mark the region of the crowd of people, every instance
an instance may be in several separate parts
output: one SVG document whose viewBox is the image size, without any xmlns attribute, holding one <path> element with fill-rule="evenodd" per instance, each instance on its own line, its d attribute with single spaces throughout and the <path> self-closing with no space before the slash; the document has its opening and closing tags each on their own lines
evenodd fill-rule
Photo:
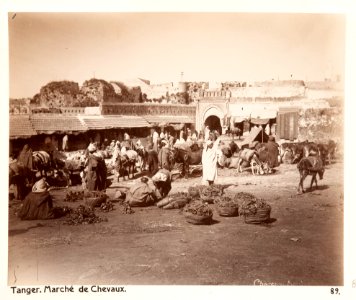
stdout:
<svg viewBox="0 0 356 300">
<path fill-rule="evenodd" d="M 194 143 L 201 150 L 202 176 L 202 185 L 213 185 L 217 178 L 218 161 L 222 143 L 219 132 L 210 130 L 207 125 L 200 134 L 189 129 L 180 131 L 178 138 L 163 130 L 159 131 L 154 129 L 144 145 L 139 138 L 134 142 L 126 132 L 123 136 L 123 141 L 115 140 L 109 142 L 106 138 L 102 144 L 91 142 L 85 150 L 84 154 L 85 158 L 82 171 L 80 173 L 83 189 L 90 191 L 105 191 L 108 186 L 107 176 L 108 172 L 108 166 L 113 168 L 115 177 L 119 178 L 121 165 L 117 164 L 121 156 L 129 154 L 133 149 L 139 153 L 144 153 L 146 166 L 142 175 L 125 194 L 126 202 L 131 206 L 144 206 L 151 205 L 167 196 L 171 189 L 172 176 L 171 172 L 174 165 L 172 158 L 172 149 L 191 147 Z M 54 182 L 50 180 L 54 178 L 63 186 L 69 187 L 69 177 L 61 170 L 54 170 L 53 173 L 47 173 L 45 177 L 37 172 L 36 182 L 32 185 L 27 183 L 26 187 L 32 190 L 28 193 L 22 190 L 20 196 L 24 201 L 20 215 L 21 219 L 46 218 L 56 217 L 53 211 L 53 204 L 48 189 Z M 18 171 L 19 166 L 28 173 L 34 172 L 32 161 L 32 149 L 26 144 L 17 159 L 14 179 L 10 183 L 17 184 L 19 180 L 26 178 L 26 173 Z M 274 159 L 278 156 L 278 145 L 272 139 L 265 145 L 273 154 L 271 158 L 271 165 L 276 166 Z M 102 154 L 103 150 L 112 153 L 108 163 Z M 68 136 L 64 136 L 62 145 L 63 149 L 68 149 Z"/>
</svg>

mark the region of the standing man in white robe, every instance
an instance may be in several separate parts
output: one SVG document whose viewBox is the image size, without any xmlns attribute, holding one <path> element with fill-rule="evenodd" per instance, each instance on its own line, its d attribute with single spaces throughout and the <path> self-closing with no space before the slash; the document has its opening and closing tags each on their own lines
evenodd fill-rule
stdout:
<svg viewBox="0 0 356 300">
<path fill-rule="evenodd" d="M 218 149 L 220 141 L 220 137 L 219 137 L 214 141 L 209 138 L 205 143 L 202 155 L 203 176 L 202 180 L 204 185 L 205 184 L 212 185 L 214 182 L 217 176 L 217 171 Z"/>
</svg>

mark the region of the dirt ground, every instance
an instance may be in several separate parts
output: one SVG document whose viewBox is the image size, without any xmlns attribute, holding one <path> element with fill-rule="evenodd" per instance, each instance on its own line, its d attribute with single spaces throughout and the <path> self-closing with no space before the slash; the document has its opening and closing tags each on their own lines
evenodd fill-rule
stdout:
<svg viewBox="0 0 356 300">
<path fill-rule="evenodd" d="M 219 169 L 217 183 L 232 184 L 224 191 L 231 193 L 243 191 L 265 199 L 272 206 L 271 223 L 260 225 L 245 224 L 242 216 L 225 218 L 218 215 L 213 204 L 214 213 L 212 225 L 190 225 L 179 210 L 164 210 L 156 207 L 134 208 L 135 214 L 124 214 L 118 209 L 105 213 L 99 211 L 97 215 L 108 217 L 108 222 L 76 226 L 64 225 L 62 219 L 41 221 L 21 221 L 14 215 L 19 203 L 13 200 L 9 201 L 9 246 L 8 285 L 71 284 L 103 284 L 124 285 L 128 284 L 153 285 L 294 285 L 343 285 L 343 164 L 339 162 L 328 166 L 318 188 L 301 195 L 297 195 L 298 172 L 295 165 L 281 165 L 273 175 L 254 176 L 248 172 L 238 174 L 233 170 Z M 201 177 L 174 180 L 172 192 L 186 191 L 190 185 L 200 184 Z M 67 190 L 51 190 L 55 205 L 79 206 L 80 202 L 70 203 L 62 201 Z M 115 183 L 106 191 L 112 198 L 119 185 Z M 119 183 L 130 187 L 133 181 L 127 181 Z M 304 186 L 309 187 L 310 180 L 308 176 Z"/>
</svg>

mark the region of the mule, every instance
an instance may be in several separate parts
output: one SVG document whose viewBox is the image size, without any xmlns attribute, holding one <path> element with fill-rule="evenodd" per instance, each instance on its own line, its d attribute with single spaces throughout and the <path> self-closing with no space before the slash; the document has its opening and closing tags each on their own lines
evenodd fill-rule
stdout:
<svg viewBox="0 0 356 300">
<path fill-rule="evenodd" d="M 318 174 L 319 175 L 319 179 L 322 181 L 325 170 L 324 166 L 320 157 L 316 156 L 308 156 L 310 157 L 302 158 L 300 161 L 297 165 L 300 174 L 300 178 L 298 188 L 298 194 L 303 193 L 305 192 L 304 188 L 303 183 L 305 179 L 308 175 L 311 175 L 312 177 L 310 184 L 310 192 L 312 189 L 313 183 L 315 182 L 316 189 L 318 187 L 316 175 Z"/>
<path fill-rule="evenodd" d="M 133 178 L 134 178 L 136 165 L 137 163 L 138 155 L 136 151 L 132 150 L 128 150 L 123 154 L 119 155 L 117 158 L 116 165 L 116 169 L 118 173 L 118 180 L 119 182 L 119 177 L 123 177 L 123 178 L 127 177 L 128 179 Z"/>
<path fill-rule="evenodd" d="M 46 176 L 47 171 L 49 171 L 52 167 L 52 160 L 50 154 L 45 151 L 34 151 L 32 155 L 33 157 L 33 169 L 36 171 L 40 172 L 42 176 L 43 175 Z"/>
<path fill-rule="evenodd" d="M 189 149 L 178 148 L 174 148 L 173 151 L 174 162 L 182 164 L 181 175 L 185 177 L 186 178 L 188 178 L 189 172 L 189 166 L 192 165 L 197 165 L 201 164 L 202 160 L 202 155 L 203 149 L 199 149 L 196 151 L 192 151 Z"/>
</svg>

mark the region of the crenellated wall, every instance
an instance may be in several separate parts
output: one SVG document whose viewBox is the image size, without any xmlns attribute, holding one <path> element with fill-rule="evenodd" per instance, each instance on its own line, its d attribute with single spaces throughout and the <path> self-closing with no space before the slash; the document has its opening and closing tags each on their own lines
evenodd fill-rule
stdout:
<svg viewBox="0 0 356 300">
<path fill-rule="evenodd" d="M 196 107 L 193 105 L 183 105 L 161 104 L 152 104 L 140 103 L 124 104 L 126 103 L 113 104 L 103 103 L 101 107 L 101 113 L 104 115 L 116 115 L 114 114 L 123 115 L 164 115 L 177 116 L 181 115 L 195 117 L 196 111 Z"/>
</svg>

